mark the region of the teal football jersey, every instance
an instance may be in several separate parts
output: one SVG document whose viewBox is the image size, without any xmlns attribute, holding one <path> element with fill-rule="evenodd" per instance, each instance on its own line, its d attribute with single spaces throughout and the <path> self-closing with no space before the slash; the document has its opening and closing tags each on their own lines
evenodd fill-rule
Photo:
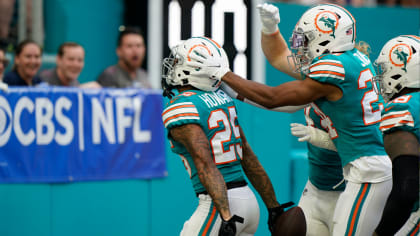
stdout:
<svg viewBox="0 0 420 236">
<path fill-rule="evenodd" d="M 309 179 L 314 186 L 321 190 L 328 191 L 342 191 L 345 189 L 345 185 L 340 158 L 337 152 L 317 147 L 313 145 L 308 142 L 308 150 L 309 172 Z M 313 108 L 309 106 L 304 109 L 305 117 L 307 124 L 314 127 L 319 129 L 323 129 L 321 125 L 321 117 L 315 113 Z"/>
<path fill-rule="evenodd" d="M 217 167 L 223 176 L 225 182 L 238 181 L 244 180 L 244 177 L 240 161 L 242 157 L 242 144 L 240 134 L 236 108 L 232 99 L 220 89 L 215 92 L 207 92 L 199 90 L 191 90 L 185 91 L 172 98 L 166 105 L 162 115 L 163 123 L 168 130 L 175 127 L 190 124 L 195 124 L 200 125 L 209 140 L 209 144 L 212 157 Z M 202 192 L 206 190 L 200 181 L 192 157 L 183 145 L 177 142 L 169 135 L 172 151 L 180 156 L 184 164 L 192 182 L 193 187 L 196 193 Z"/>
<path fill-rule="evenodd" d="M 381 131 L 385 134 L 395 132 L 393 131 L 402 130 L 410 132 L 414 134 L 420 142 L 420 92 L 415 92 L 395 98 L 391 102 L 387 103 L 385 108 L 382 112 L 382 118 L 380 126 Z"/>
<path fill-rule="evenodd" d="M 357 50 L 357 48 L 343 53 L 326 54 L 315 59 L 312 63 L 309 70 L 308 77 L 319 82 L 332 84 L 338 87 L 343 91 L 343 97 L 336 101 L 329 101 L 324 98 L 319 99 L 312 104 L 315 111 L 320 114 L 322 127 L 327 130 L 336 147 L 340 157 L 343 167 L 350 162 L 363 156 L 386 155 L 383 145 L 382 135 L 379 129 L 379 124 L 383 107 L 383 101 L 382 97 L 377 95 L 373 89 L 371 79 L 376 74 L 368 57 Z"/>
</svg>

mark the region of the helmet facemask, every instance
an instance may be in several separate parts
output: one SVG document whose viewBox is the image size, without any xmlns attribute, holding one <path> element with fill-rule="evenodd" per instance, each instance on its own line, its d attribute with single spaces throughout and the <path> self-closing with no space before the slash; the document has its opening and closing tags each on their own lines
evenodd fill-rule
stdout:
<svg viewBox="0 0 420 236">
<path fill-rule="evenodd" d="M 313 32 L 309 32 L 305 33 L 299 28 L 293 32 L 292 36 L 289 40 L 291 47 L 292 55 L 288 56 L 288 61 L 290 66 L 290 60 L 292 60 L 294 64 L 294 72 L 298 73 L 301 72 L 306 75 L 309 71 L 309 66 L 311 62 L 312 62 L 314 58 L 308 47 L 309 42 L 314 38 Z"/>
<path fill-rule="evenodd" d="M 162 77 L 161 84 L 163 91 L 163 96 L 170 98 L 175 95 L 172 90 L 173 90 L 176 85 L 174 85 L 174 81 L 173 80 L 175 71 L 174 68 L 178 63 L 183 63 L 182 61 L 182 57 L 177 56 L 177 49 L 178 45 L 172 49 L 170 54 L 169 57 L 163 59 L 162 68 Z"/>
<path fill-rule="evenodd" d="M 384 76 L 383 76 L 387 71 L 388 70 L 389 72 L 389 66 L 387 62 L 380 62 L 376 61 L 373 63 L 377 74 L 373 78 L 373 86 L 374 90 L 378 95 L 382 95 L 385 101 L 389 101 L 394 94 L 399 92 L 401 90 L 394 90 L 393 88 L 386 85 L 384 80 Z M 397 82 L 399 81 L 395 80 L 395 83 L 399 83 Z M 397 78 L 395 79 L 400 79 L 398 78 L 400 77 Z"/>
</svg>

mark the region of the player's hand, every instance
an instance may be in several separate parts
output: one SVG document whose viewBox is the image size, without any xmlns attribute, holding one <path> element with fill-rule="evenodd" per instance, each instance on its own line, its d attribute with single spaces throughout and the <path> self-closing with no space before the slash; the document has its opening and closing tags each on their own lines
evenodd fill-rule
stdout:
<svg viewBox="0 0 420 236">
<path fill-rule="evenodd" d="M 274 227 L 277 217 L 284 213 L 284 209 L 294 205 L 294 203 L 292 202 L 287 202 L 287 203 L 279 205 L 279 206 L 272 208 L 268 208 L 268 225 L 270 232 L 273 232 Z"/>
<path fill-rule="evenodd" d="M 9 91 L 8 90 L 8 84 L 4 83 L 5 82 L 0 81 L 0 90 L 1 90 L 5 92 Z"/>
<path fill-rule="evenodd" d="M 222 221 L 218 236 L 235 236 L 236 232 L 236 227 L 235 222 L 243 223 L 244 221 L 244 219 L 243 218 L 236 215 L 234 215 L 227 221 L 225 221 L 222 217 Z"/>
<path fill-rule="evenodd" d="M 230 71 L 228 65 L 225 65 L 223 59 L 215 58 L 205 53 L 199 51 L 203 48 L 196 47 L 190 55 L 190 59 L 185 63 L 189 66 L 195 68 L 194 72 L 191 73 L 192 76 L 196 76 L 200 77 L 201 76 L 208 77 L 212 79 L 220 81 L 225 74 Z"/>
<path fill-rule="evenodd" d="M 258 3 L 257 8 L 259 12 L 260 18 L 262 25 L 262 32 L 265 34 L 271 34 L 275 33 L 278 29 L 278 25 L 280 22 L 280 16 L 278 8 L 271 4 L 263 3 L 265 4 L 259 4 Z"/>
<path fill-rule="evenodd" d="M 291 123 L 291 134 L 298 138 L 298 141 L 303 142 L 308 141 L 308 143 L 311 139 L 312 133 L 312 128 L 313 127 L 304 125 L 297 123 Z"/>
</svg>

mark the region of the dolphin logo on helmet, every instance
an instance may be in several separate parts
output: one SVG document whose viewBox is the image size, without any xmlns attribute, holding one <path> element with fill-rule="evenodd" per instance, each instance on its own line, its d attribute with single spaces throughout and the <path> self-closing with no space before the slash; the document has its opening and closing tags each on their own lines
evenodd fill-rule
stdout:
<svg viewBox="0 0 420 236">
<path fill-rule="evenodd" d="M 337 15 L 332 12 L 328 11 L 326 11 L 318 14 L 316 18 L 315 24 L 319 31 L 325 33 L 331 33 L 330 36 L 333 36 L 331 37 L 335 38 L 335 31 L 337 27 L 338 18 Z M 318 21 L 325 23 L 322 25 L 328 28 L 326 29 L 328 30 L 323 29 L 322 30 Z M 335 18 L 334 19 L 331 17 L 329 16 L 333 16 Z"/>
<path fill-rule="evenodd" d="M 407 64 L 411 58 L 412 52 L 411 53 L 411 48 L 407 45 L 402 44 L 398 45 L 395 45 L 393 49 L 389 52 L 396 55 L 396 59 L 402 62 L 403 63 L 395 63 L 395 58 L 392 57 L 392 55 L 390 55 L 391 61 L 394 65 L 403 67 L 401 69 L 407 72 Z"/>
<path fill-rule="evenodd" d="M 323 54 L 327 54 L 351 50 L 354 48 L 356 33 L 355 21 L 352 15 L 347 10 L 340 6 L 332 4 L 321 4 L 307 10 L 301 17 L 296 25 L 290 40 L 292 55 L 290 56 L 294 64 L 295 72 L 307 74 L 309 70 L 309 66 L 312 61 Z"/>
</svg>

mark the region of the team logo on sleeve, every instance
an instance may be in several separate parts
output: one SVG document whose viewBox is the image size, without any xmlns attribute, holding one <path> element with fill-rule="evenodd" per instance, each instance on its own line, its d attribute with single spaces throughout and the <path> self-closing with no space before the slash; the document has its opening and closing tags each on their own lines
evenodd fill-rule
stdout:
<svg viewBox="0 0 420 236">
<path fill-rule="evenodd" d="M 319 13 L 318 13 L 315 19 L 315 25 L 318 30 L 323 33 L 329 33 L 334 39 L 335 37 L 335 30 L 337 29 L 339 20 L 337 15 L 334 13 L 330 11 L 323 11 Z"/>
<path fill-rule="evenodd" d="M 412 56 L 412 51 L 409 45 L 401 43 L 394 46 L 390 51 L 389 58 L 390 60 L 393 65 L 398 67 L 402 67 L 401 69 L 407 72 L 406 68 L 407 64 L 410 60 Z"/>
</svg>

